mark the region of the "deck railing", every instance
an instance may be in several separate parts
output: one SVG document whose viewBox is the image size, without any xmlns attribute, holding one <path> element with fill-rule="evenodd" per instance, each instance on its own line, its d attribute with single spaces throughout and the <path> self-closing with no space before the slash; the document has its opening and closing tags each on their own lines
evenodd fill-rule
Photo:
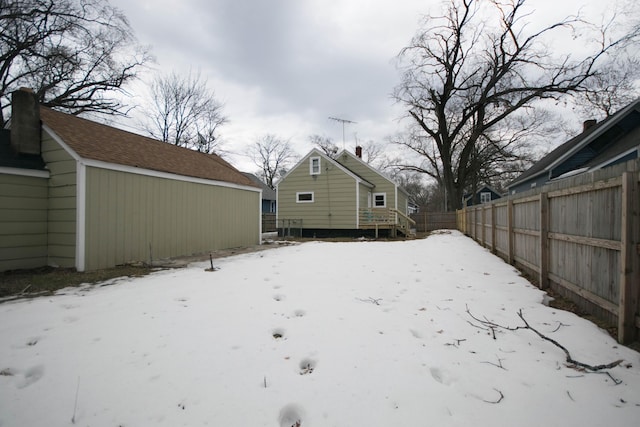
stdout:
<svg viewBox="0 0 640 427">
<path fill-rule="evenodd" d="M 392 229 L 393 231 L 400 230 L 403 234 L 408 235 L 410 231 L 415 225 L 415 221 L 397 209 L 391 208 L 361 208 L 359 212 L 359 229 Z"/>
</svg>

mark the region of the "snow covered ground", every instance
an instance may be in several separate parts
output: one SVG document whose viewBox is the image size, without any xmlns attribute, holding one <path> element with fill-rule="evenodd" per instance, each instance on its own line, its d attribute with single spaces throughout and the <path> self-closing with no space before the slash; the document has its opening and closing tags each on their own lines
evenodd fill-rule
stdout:
<svg viewBox="0 0 640 427">
<path fill-rule="evenodd" d="M 543 293 L 524 280 L 513 268 L 461 234 L 454 232 L 408 242 L 313 242 L 216 260 L 219 271 L 206 273 L 207 261 L 179 270 L 162 271 L 143 278 L 117 280 L 100 285 L 65 289 L 55 296 L 0 304 L 0 426 L 281 426 L 531 426 L 639 426 L 640 414 L 640 354 L 618 344 L 586 319 L 542 305 Z M 624 359 L 607 374 L 581 372 L 566 366 L 564 353 L 529 330 L 498 330 L 495 336 L 467 313 L 467 307 L 475 317 L 511 327 L 522 325 L 519 309 L 532 327 L 563 344 L 577 361 L 595 365 Z"/>
</svg>

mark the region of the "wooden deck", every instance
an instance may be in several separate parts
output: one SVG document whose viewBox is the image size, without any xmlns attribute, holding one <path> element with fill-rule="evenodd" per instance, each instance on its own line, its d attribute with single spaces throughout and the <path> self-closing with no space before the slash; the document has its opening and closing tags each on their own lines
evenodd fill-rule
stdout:
<svg viewBox="0 0 640 427">
<path fill-rule="evenodd" d="M 412 227 L 415 227 L 415 221 L 406 215 L 396 209 L 390 208 L 361 208 L 359 212 L 359 229 L 376 229 L 376 237 L 378 230 L 391 230 L 392 236 L 396 236 L 397 232 L 399 232 L 406 236 L 410 235 Z"/>
</svg>

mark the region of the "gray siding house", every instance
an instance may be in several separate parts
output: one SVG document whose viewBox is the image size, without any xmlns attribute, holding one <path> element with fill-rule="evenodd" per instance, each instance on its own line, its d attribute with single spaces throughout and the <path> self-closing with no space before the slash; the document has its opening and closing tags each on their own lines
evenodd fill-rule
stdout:
<svg viewBox="0 0 640 427">
<path fill-rule="evenodd" d="M 408 195 L 405 190 L 383 174 L 362 161 L 359 155 L 343 151 L 337 154 L 335 158 L 329 157 L 320 150 L 313 149 L 277 183 L 277 213 L 278 227 L 300 230 L 303 236 L 321 236 L 363 234 L 362 230 L 367 230 L 369 234 L 381 232 L 392 235 L 399 233 L 407 235 L 414 222 L 408 216 Z"/>
<path fill-rule="evenodd" d="M 551 181 L 599 169 L 638 158 L 640 147 L 640 98 L 598 124 L 595 120 L 585 121 L 582 133 L 562 144 L 536 163 L 508 185 L 509 194 L 514 194 L 542 186 Z"/>
<path fill-rule="evenodd" d="M 10 134 L 5 130 L 0 142 L 0 271 L 47 266 L 75 268 L 79 271 L 101 269 L 121 264 L 201 253 L 212 250 L 260 244 L 261 227 L 261 189 L 220 157 L 196 152 L 40 106 L 28 90 L 14 92 Z"/>
</svg>

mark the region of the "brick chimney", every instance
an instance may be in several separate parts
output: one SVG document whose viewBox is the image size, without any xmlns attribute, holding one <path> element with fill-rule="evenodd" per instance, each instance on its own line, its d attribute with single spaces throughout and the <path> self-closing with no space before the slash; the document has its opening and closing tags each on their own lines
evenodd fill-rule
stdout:
<svg viewBox="0 0 640 427">
<path fill-rule="evenodd" d="M 362 147 L 360 146 L 356 146 L 355 151 L 356 156 L 361 159 L 362 157 Z"/>
<path fill-rule="evenodd" d="M 583 132 L 596 125 L 597 121 L 598 120 L 592 119 L 588 119 L 590 120 L 585 120 L 583 123 Z"/>
<path fill-rule="evenodd" d="M 11 144 L 15 151 L 22 154 L 26 154 L 41 155 L 41 132 L 39 108 L 39 104 L 36 96 L 31 89 L 26 88 L 22 88 L 12 93 L 11 139 Z"/>
</svg>

